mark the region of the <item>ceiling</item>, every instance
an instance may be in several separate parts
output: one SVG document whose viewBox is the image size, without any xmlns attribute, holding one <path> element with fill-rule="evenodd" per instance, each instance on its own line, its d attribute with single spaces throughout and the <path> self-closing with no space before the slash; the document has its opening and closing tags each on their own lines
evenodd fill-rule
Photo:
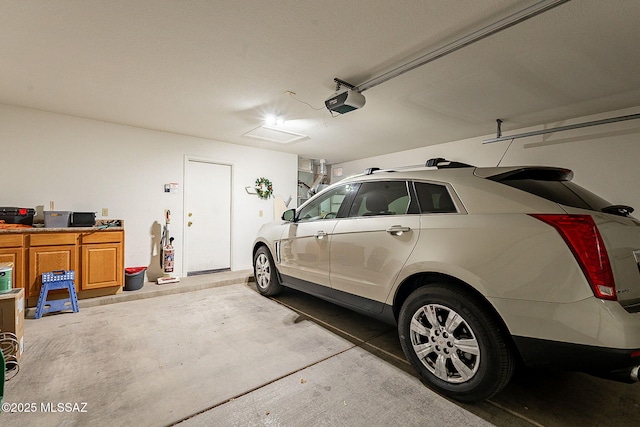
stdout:
<svg viewBox="0 0 640 427">
<path fill-rule="evenodd" d="M 84 0 L 0 0 L 0 103 L 227 142 L 288 152 L 333 163 L 495 133 L 497 119 L 503 119 L 503 133 L 538 124 L 558 124 L 565 119 L 636 106 L 640 97 L 640 30 L 640 2 L 625 0 L 573 0 L 363 92 L 367 103 L 362 109 L 333 117 L 324 107 L 324 100 L 335 91 L 335 76 L 356 86 L 532 5 L 538 0 L 232 0 L 136 0 L 118 1 Z M 308 136 L 296 142 L 280 144 L 243 135 L 261 125 L 266 113 L 284 116 L 283 130 Z"/>
</svg>

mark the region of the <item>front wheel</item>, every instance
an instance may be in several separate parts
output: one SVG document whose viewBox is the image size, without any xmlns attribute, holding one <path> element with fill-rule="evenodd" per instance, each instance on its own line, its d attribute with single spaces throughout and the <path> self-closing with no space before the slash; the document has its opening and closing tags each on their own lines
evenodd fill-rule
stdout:
<svg viewBox="0 0 640 427">
<path fill-rule="evenodd" d="M 505 337 L 505 332 L 493 314 L 480 304 L 473 295 L 463 290 L 444 285 L 430 285 L 418 289 L 409 296 L 401 308 L 398 322 L 399 336 L 404 353 L 424 381 L 442 394 L 464 402 L 472 402 L 487 399 L 501 390 L 511 378 L 515 364 L 514 356 Z"/>
<path fill-rule="evenodd" d="M 269 250 L 264 245 L 256 251 L 254 258 L 254 274 L 256 281 L 257 289 L 262 295 L 269 296 L 274 296 L 280 293 L 283 287 L 278 280 L 274 262 Z"/>
</svg>

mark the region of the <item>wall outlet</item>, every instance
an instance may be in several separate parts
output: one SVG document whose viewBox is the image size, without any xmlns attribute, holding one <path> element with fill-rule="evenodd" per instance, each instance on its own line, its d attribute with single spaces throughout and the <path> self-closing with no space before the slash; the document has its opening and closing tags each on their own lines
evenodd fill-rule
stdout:
<svg viewBox="0 0 640 427">
<path fill-rule="evenodd" d="M 109 215 L 109 209 L 107 208 L 102 208 L 102 216 L 105 217 Z"/>
<path fill-rule="evenodd" d="M 259 210 L 259 217 L 263 217 L 263 210 Z"/>
</svg>

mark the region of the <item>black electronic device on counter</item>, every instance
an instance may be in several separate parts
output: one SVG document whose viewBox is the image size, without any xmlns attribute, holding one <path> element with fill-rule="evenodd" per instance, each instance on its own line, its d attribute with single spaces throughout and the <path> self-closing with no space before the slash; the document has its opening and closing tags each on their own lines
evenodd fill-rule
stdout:
<svg viewBox="0 0 640 427">
<path fill-rule="evenodd" d="M 95 226 L 96 218 L 96 212 L 72 212 L 71 216 L 70 227 L 91 227 Z"/>
</svg>

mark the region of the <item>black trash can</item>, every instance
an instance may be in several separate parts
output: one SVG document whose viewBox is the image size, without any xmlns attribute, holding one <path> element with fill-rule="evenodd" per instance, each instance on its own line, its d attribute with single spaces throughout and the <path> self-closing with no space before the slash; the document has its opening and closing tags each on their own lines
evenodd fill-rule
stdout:
<svg viewBox="0 0 640 427">
<path fill-rule="evenodd" d="M 143 285 L 144 281 L 144 277 L 147 267 L 132 267 L 128 268 L 125 268 L 125 280 L 124 291 L 133 291 L 141 289 Z"/>
</svg>

